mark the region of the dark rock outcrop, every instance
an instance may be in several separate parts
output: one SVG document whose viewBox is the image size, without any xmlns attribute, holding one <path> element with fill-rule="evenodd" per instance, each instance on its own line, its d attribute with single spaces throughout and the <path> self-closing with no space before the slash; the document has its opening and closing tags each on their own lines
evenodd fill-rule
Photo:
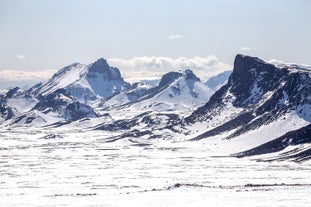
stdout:
<svg viewBox="0 0 311 207">
<path fill-rule="evenodd" d="M 237 55 L 235 59 L 233 71 L 227 84 L 220 88 L 210 99 L 205 106 L 201 107 L 195 111 L 190 116 L 185 119 L 185 122 L 190 125 L 196 122 L 208 121 L 212 122 L 220 116 L 222 112 L 227 110 L 229 117 L 215 127 L 194 138 L 196 140 L 209 137 L 229 131 L 234 130 L 227 138 L 232 138 L 238 136 L 251 130 L 255 130 L 263 125 L 268 124 L 274 121 L 287 113 L 294 111 L 299 116 L 307 121 L 311 122 L 310 116 L 311 106 L 311 71 L 301 69 L 296 66 L 291 67 L 289 66 L 279 67 L 265 62 L 255 57 Z M 230 106 L 232 110 L 237 109 L 238 113 L 230 112 Z"/>
</svg>

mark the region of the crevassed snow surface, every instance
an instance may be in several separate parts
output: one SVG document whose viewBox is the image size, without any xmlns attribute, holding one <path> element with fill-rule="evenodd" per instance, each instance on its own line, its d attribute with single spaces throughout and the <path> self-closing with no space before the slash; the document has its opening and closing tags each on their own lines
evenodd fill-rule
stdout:
<svg viewBox="0 0 311 207">
<path fill-rule="evenodd" d="M 224 155 L 222 148 L 223 140 L 207 139 L 195 142 L 176 142 L 165 140 L 148 140 L 133 138 L 122 139 L 114 142 L 108 142 L 109 138 L 118 134 L 99 131 L 80 131 L 76 128 L 63 130 L 55 129 L 16 128 L 11 130 L 0 129 L 1 138 L 0 147 L 0 206 L 166 206 L 308 206 L 311 201 L 311 162 L 300 164 L 289 162 L 257 162 L 249 158 L 240 159 L 217 155 Z M 235 139 L 226 141 L 234 144 Z"/>
</svg>

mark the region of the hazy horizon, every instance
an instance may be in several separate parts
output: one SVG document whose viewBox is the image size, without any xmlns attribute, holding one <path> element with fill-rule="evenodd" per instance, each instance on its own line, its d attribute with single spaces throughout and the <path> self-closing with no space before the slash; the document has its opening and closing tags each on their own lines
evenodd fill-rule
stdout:
<svg viewBox="0 0 311 207">
<path fill-rule="evenodd" d="M 124 2 L 119 0 L 115 1 L 69 1 L 3 0 L 0 4 L 0 80 L 16 79 L 16 71 L 24 71 L 19 73 L 18 80 L 23 79 L 22 75 L 37 78 L 38 72 L 41 79 L 47 79 L 50 73 L 75 62 L 89 64 L 102 57 L 108 60 L 111 65 L 120 68 L 121 72 L 130 73 L 136 71 L 145 73 L 135 73 L 143 77 L 146 73 L 159 72 L 164 73 L 170 70 L 178 70 L 180 66 L 193 66 L 192 70 L 202 72 L 205 79 L 214 69 L 216 73 L 232 68 L 235 55 L 239 53 L 255 56 L 267 60 L 275 59 L 287 62 L 311 64 L 308 51 L 311 46 L 311 28 L 309 24 L 311 17 L 309 10 L 311 2 L 304 0 L 293 1 L 287 0 L 255 1 L 237 0 L 231 1 L 227 0 L 213 1 L 194 0 L 190 2 L 173 0 L 169 1 L 148 1 L 136 0 Z M 50 71 L 43 74 L 42 71 Z"/>
</svg>

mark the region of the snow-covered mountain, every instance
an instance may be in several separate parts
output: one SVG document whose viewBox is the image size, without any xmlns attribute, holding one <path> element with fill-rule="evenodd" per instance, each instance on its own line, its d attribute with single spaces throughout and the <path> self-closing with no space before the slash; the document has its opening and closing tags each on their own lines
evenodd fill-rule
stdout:
<svg viewBox="0 0 311 207">
<path fill-rule="evenodd" d="M 32 109 L 38 102 L 38 100 L 36 99 L 30 94 L 26 91 L 17 87 L 10 90 L 5 94 L 4 95 L 0 95 L 0 121 L 4 121 L 23 114 L 24 113 Z"/>
<path fill-rule="evenodd" d="M 279 138 L 284 141 L 284 136 L 288 139 L 282 143 L 283 147 L 277 148 L 272 145 L 264 145 L 271 147 L 270 151 L 284 149 L 287 145 L 310 142 L 310 139 L 304 139 L 296 134 L 306 133 L 310 133 L 308 125 L 311 123 L 311 71 L 291 65 L 284 65 L 280 67 L 267 63 L 257 58 L 237 54 L 234 64 L 233 72 L 229 79 L 228 83 L 221 88 L 211 97 L 209 102 L 192 113 L 185 121 L 189 128 L 192 140 L 198 140 L 217 136 L 226 139 L 240 139 L 258 146 Z M 244 154 L 239 154 L 239 156 L 246 155 L 259 154 L 270 150 L 253 150 Z M 287 134 L 292 131 L 296 131 L 298 133 Z"/>
<path fill-rule="evenodd" d="M 75 63 L 64 68 L 60 70 L 50 79 L 45 83 L 40 86 L 34 90 L 35 94 L 46 96 L 50 94 L 59 89 L 65 89 L 70 95 L 72 97 L 81 102 L 88 103 L 86 102 L 97 100 L 95 99 L 100 98 L 107 99 L 113 96 L 130 87 L 129 83 L 125 82 L 121 76 L 120 71 L 116 68 L 110 67 L 105 59 L 101 58 L 92 64 L 86 65 Z"/>
<path fill-rule="evenodd" d="M 235 60 L 233 72 L 229 79 L 228 83 L 219 90 L 212 96 L 210 101 L 204 106 L 195 111 L 191 116 L 187 117 L 186 122 L 191 124 L 193 123 L 205 121 L 209 122 L 216 118 L 219 120 L 223 117 L 226 121 L 228 116 L 233 117 L 229 121 L 237 124 L 228 124 L 227 129 L 223 130 L 219 129 L 220 132 L 228 131 L 237 127 L 241 127 L 238 131 L 234 132 L 230 137 L 234 137 L 247 131 L 253 129 L 269 124 L 292 112 L 307 123 L 311 121 L 310 111 L 311 97 L 310 91 L 311 85 L 310 71 L 301 69 L 296 67 L 287 67 L 280 68 L 253 57 L 238 55 Z M 196 139 L 208 137 L 208 135 L 201 135 Z M 220 122 L 221 126 L 224 123 Z"/>
<path fill-rule="evenodd" d="M 11 107 L 10 108 L 4 99 L 4 98 L 1 94 L 0 96 L 0 122 L 3 121 L 7 120 L 11 118 L 15 115 L 14 112 Z"/>
<path fill-rule="evenodd" d="M 8 120 L 4 125 L 9 127 L 18 126 L 28 126 L 39 125 L 34 120 L 42 120 L 41 125 L 50 125 L 58 122 L 65 124 L 83 118 L 95 118 L 99 116 L 106 116 L 108 112 L 115 122 L 129 120 L 146 113 L 149 114 L 154 112 L 161 113 L 175 113 L 181 115 L 189 114 L 196 108 L 205 104 L 214 91 L 202 83 L 198 77 L 190 70 L 186 70 L 183 72 L 170 72 L 166 74 L 158 81 L 142 81 L 131 85 L 124 81 L 119 70 L 109 66 L 105 60 L 102 58 L 89 65 L 84 65 L 79 63 L 75 63 L 61 69 L 56 73 L 46 82 L 38 84 L 27 90 L 16 88 L 1 96 L 1 118 L 2 122 Z"/>
<path fill-rule="evenodd" d="M 188 69 L 181 73 L 176 72 L 174 73 L 169 73 L 163 76 L 159 84 L 157 93 L 153 94 L 153 97 L 148 100 L 148 106 L 151 106 L 153 110 L 160 110 L 167 109 L 171 110 L 186 109 L 191 109 L 199 107 L 207 102 L 214 91 L 202 83 L 198 77 L 192 71 Z M 147 104 L 144 102 L 140 102 L 140 105 L 146 106 Z"/>
<path fill-rule="evenodd" d="M 226 84 L 228 79 L 230 76 L 232 72 L 231 69 L 230 71 L 226 71 L 214 76 L 209 78 L 205 83 L 208 87 L 214 90 L 218 90 L 220 87 Z"/>
<path fill-rule="evenodd" d="M 200 106 L 204 105 L 209 98 L 214 92 L 203 83 L 200 80 L 192 71 L 188 69 L 183 72 L 170 72 L 162 76 L 162 77 L 157 87 L 153 87 L 144 83 L 133 84 L 132 88 L 117 95 L 108 100 L 101 106 L 104 112 L 109 114 L 114 120 L 112 123 L 103 123 L 97 126 L 97 129 L 106 130 L 120 130 L 127 131 L 120 137 L 132 136 L 139 137 L 137 136 L 163 137 L 165 136 L 170 137 L 169 132 L 158 131 L 169 125 L 176 124 L 185 116 L 189 115 L 193 110 Z"/>
<path fill-rule="evenodd" d="M 303 145 L 311 142 L 310 138 L 311 110 L 311 71 L 294 65 L 285 65 L 279 66 L 268 63 L 258 58 L 247 56 L 237 55 L 235 59 L 233 71 L 226 84 L 213 94 L 205 105 L 194 110 L 192 114 L 185 118 L 178 116 L 161 116 L 158 114 L 146 114 L 141 117 L 137 117 L 133 118 L 130 126 L 123 123 L 119 126 L 127 126 L 129 130 L 134 129 L 129 133 L 123 134 L 122 137 L 157 137 L 196 141 L 205 139 L 234 140 L 240 144 L 240 149 L 241 153 L 234 154 L 234 156 L 240 157 L 280 151 L 280 154 L 270 159 L 291 159 L 297 161 L 303 160 L 311 158 L 311 145 Z M 286 151 L 288 146 L 295 146 L 290 152 Z M 183 76 L 175 74 L 177 80 Z M 134 128 L 145 123 L 144 127 Z M 168 85 L 173 86 L 174 80 Z"/>
<path fill-rule="evenodd" d="M 108 99 L 124 90 L 130 88 L 130 84 L 124 81 L 118 69 L 109 66 L 105 60 L 102 58 L 92 64 L 86 65 L 75 63 L 61 69 L 50 78 L 49 80 L 42 84 L 38 84 L 27 90 L 23 90 L 16 88 L 9 91 L 5 95 L 1 95 L 1 121 L 13 119 L 7 122 L 7 126 L 16 125 L 39 125 L 33 121 L 39 119 L 43 121 L 40 125 L 48 125 L 55 122 L 64 121 L 71 121 L 88 117 L 98 117 L 97 113 L 93 110 L 92 103 L 97 103 Z M 26 119 L 20 118 L 25 116 Z"/>
<path fill-rule="evenodd" d="M 170 72 L 163 75 L 157 85 L 147 81 L 130 84 L 124 81 L 119 70 L 109 66 L 103 58 L 89 65 L 75 63 L 60 70 L 53 77 L 43 84 L 38 84 L 27 90 L 15 88 L 0 96 L 0 123 L 2 127 L 30 126 L 43 127 L 69 127 L 102 130 L 118 132 L 118 136 L 111 137 L 111 141 L 131 137 L 148 139 L 153 138 L 159 138 L 197 141 L 206 139 L 237 140 L 241 143 L 241 149 L 234 156 L 241 157 L 281 151 L 277 158 L 271 159 L 281 159 L 285 158 L 297 160 L 310 159 L 311 146 L 300 147 L 304 144 L 310 142 L 311 106 L 311 71 L 292 64 L 273 65 L 255 57 L 236 55 L 233 71 L 227 71 L 216 76 L 204 83 L 189 69 L 182 72 Z M 295 146 L 294 150 L 284 153 L 288 146 Z"/>
<path fill-rule="evenodd" d="M 202 83 L 198 77 L 189 69 L 182 72 L 170 72 L 164 75 L 159 83 L 157 87 L 151 87 L 146 84 L 142 83 L 133 84 L 132 88 L 117 95 L 112 98 L 105 103 L 106 106 L 114 106 L 118 105 L 124 107 L 130 107 L 134 110 L 144 111 L 149 110 L 161 112 L 166 111 L 188 111 L 194 108 L 196 108 L 205 104 L 214 91 Z"/>
</svg>

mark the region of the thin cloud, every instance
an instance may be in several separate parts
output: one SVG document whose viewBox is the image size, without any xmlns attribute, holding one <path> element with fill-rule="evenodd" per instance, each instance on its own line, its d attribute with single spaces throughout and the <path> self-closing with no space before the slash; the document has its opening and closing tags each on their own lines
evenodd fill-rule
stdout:
<svg viewBox="0 0 311 207">
<path fill-rule="evenodd" d="M 3 70 L 1 71 L 0 72 L 0 79 L 4 80 L 15 81 L 32 80 L 36 80 L 41 81 L 49 79 L 56 71 L 57 70 L 52 70 L 34 71 L 26 71 L 8 70 Z"/>
<path fill-rule="evenodd" d="M 243 47 L 239 49 L 242 51 L 251 51 L 253 49 L 249 47 Z"/>
<path fill-rule="evenodd" d="M 184 38 L 184 36 L 179 34 L 173 34 L 175 35 L 170 35 L 168 38 L 169 40 L 182 39 Z"/>
<path fill-rule="evenodd" d="M 268 62 L 277 66 L 288 65 L 296 65 L 301 68 L 311 70 L 311 65 L 307 64 L 300 64 L 294 63 L 290 63 L 280 60 L 274 59 L 269 60 Z"/>
<path fill-rule="evenodd" d="M 194 57 L 190 58 L 184 57 L 173 58 L 169 57 L 162 57 L 152 56 L 136 57 L 129 59 L 116 58 L 112 58 L 108 59 L 109 64 L 120 69 L 122 75 L 125 77 L 126 81 L 133 82 L 146 79 L 154 79 L 161 78 L 162 75 L 168 72 L 188 69 L 192 69 L 204 82 L 208 78 L 224 71 L 232 69 L 231 65 L 219 61 L 214 55 L 206 57 Z"/>
<path fill-rule="evenodd" d="M 51 77 L 56 71 L 57 70 L 53 70 L 33 71 L 26 71 L 6 70 L 0 70 L 0 90 L 2 89 L 6 89 L 18 86 L 19 87 L 27 89 L 37 83 L 45 81 Z"/>
<path fill-rule="evenodd" d="M 25 60 L 27 58 L 23 55 L 21 54 L 17 54 L 19 55 L 16 55 L 16 58 L 20 60 Z"/>
<path fill-rule="evenodd" d="M 164 74 L 163 72 L 145 71 L 130 71 L 132 72 L 126 71 L 121 71 L 122 75 L 126 81 L 133 83 L 138 82 L 144 80 L 157 80 L 161 79 L 162 75 Z"/>
<path fill-rule="evenodd" d="M 275 65 L 277 65 L 290 64 L 290 63 L 285 62 L 281 60 L 273 59 L 269 60 L 268 62 Z"/>
<path fill-rule="evenodd" d="M 204 81 L 213 76 L 222 72 L 232 69 L 231 65 L 222 62 L 212 55 L 205 57 L 179 57 L 175 58 L 167 57 L 147 56 L 130 58 L 131 59 L 115 58 L 109 58 L 107 60 L 111 66 L 119 68 L 122 75 L 126 81 L 133 82 L 144 80 L 152 80 L 159 79 L 166 73 L 172 71 L 176 71 L 188 69 L 192 69 L 197 76 L 203 81 Z M 35 83 L 44 81 L 50 78 L 57 70 L 28 71 L 6 70 L 0 70 L 0 88 L 5 88 L 17 86 L 22 86 L 26 84 L 30 86 Z"/>
</svg>

